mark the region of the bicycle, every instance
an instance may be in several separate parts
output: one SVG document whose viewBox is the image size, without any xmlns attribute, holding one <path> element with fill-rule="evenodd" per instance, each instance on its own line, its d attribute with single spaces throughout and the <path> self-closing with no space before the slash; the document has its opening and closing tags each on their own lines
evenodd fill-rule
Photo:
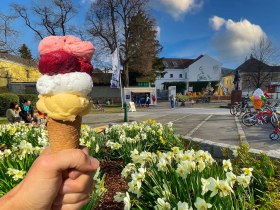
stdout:
<svg viewBox="0 0 280 210">
<path fill-rule="evenodd" d="M 275 128 L 278 122 L 277 109 L 276 104 L 273 108 L 272 106 L 269 110 L 263 110 L 257 111 L 253 113 L 245 113 L 242 117 L 242 123 L 247 126 L 252 126 L 256 124 L 271 123 L 271 124 Z"/>
<path fill-rule="evenodd" d="M 230 107 L 230 112 L 232 115 L 239 116 L 243 114 L 243 113 L 247 113 L 252 111 L 251 110 L 249 103 L 249 99 L 250 101 L 249 97 L 244 97 L 246 98 L 243 98 L 241 103 L 237 102 L 234 103 L 236 104 Z"/>
<path fill-rule="evenodd" d="M 279 138 L 279 133 L 280 131 L 279 126 L 279 122 L 278 120 L 277 125 L 274 130 L 274 132 L 269 135 L 269 138 L 272 140 L 278 140 Z"/>
</svg>

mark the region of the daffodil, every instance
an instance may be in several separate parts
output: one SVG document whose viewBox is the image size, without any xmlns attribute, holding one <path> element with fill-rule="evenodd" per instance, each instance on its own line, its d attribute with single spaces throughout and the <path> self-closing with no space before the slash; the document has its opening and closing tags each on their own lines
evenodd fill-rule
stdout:
<svg viewBox="0 0 280 210">
<path fill-rule="evenodd" d="M 193 209 L 191 206 L 190 208 L 187 202 L 183 202 L 179 201 L 177 205 L 177 208 L 173 208 L 173 210 L 193 210 Z"/>
<path fill-rule="evenodd" d="M 238 150 L 237 149 L 233 149 L 232 152 L 232 153 L 234 157 L 238 157 Z"/>
<path fill-rule="evenodd" d="M 159 171 L 167 171 L 168 167 L 167 166 L 167 161 L 165 159 L 161 158 L 160 160 L 159 158 L 159 161 L 157 165 Z"/>
<path fill-rule="evenodd" d="M 236 181 L 236 175 L 232 173 L 234 172 L 229 171 L 231 172 L 227 172 L 226 175 L 227 179 L 226 179 L 228 183 L 229 183 L 232 188 L 233 186 Z"/>
<path fill-rule="evenodd" d="M 243 168 L 242 171 L 243 171 L 245 175 L 249 176 L 253 176 L 252 175 L 253 168 Z"/>
<path fill-rule="evenodd" d="M 170 210 L 171 209 L 171 205 L 167 202 L 166 203 L 165 199 L 161 198 L 158 198 L 157 201 L 157 205 L 155 207 L 156 210 Z"/>
<path fill-rule="evenodd" d="M 123 202 L 125 195 L 125 193 L 120 192 L 116 192 L 116 195 L 114 197 L 114 201 L 119 202 Z"/>
<path fill-rule="evenodd" d="M 205 165 L 206 166 L 204 161 L 199 161 L 197 167 L 199 172 L 201 172 L 205 169 Z"/>
<path fill-rule="evenodd" d="M 212 205 L 208 203 L 203 199 L 199 197 L 197 197 L 195 202 L 194 204 L 197 209 L 198 210 L 206 210 L 212 207 Z"/>
<path fill-rule="evenodd" d="M 234 170 L 232 169 L 232 165 L 230 159 L 226 160 L 223 160 L 223 167 L 225 172 Z"/>
<path fill-rule="evenodd" d="M 219 180 L 219 178 L 215 179 L 211 177 L 210 179 L 209 190 L 213 192 L 211 193 L 210 197 L 211 197 L 215 196 L 218 192 L 220 196 L 220 197 L 224 197 L 230 194 L 231 193 L 233 193 L 233 191 L 228 182 L 223 180 Z"/>
<path fill-rule="evenodd" d="M 126 195 L 123 200 L 124 204 L 124 210 L 130 210 L 131 206 L 131 202 L 129 194 L 126 192 Z"/>
<path fill-rule="evenodd" d="M 236 179 L 239 185 L 241 185 L 245 188 L 249 186 L 251 178 L 251 176 L 246 176 L 245 174 L 241 174 L 241 175 L 236 177 Z"/>
<path fill-rule="evenodd" d="M 202 189 L 202 195 L 203 195 L 209 191 L 209 188 L 208 187 L 210 183 L 210 178 L 206 179 L 202 178 L 201 179 L 202 187 L 201 185 Z"/>
</svg>

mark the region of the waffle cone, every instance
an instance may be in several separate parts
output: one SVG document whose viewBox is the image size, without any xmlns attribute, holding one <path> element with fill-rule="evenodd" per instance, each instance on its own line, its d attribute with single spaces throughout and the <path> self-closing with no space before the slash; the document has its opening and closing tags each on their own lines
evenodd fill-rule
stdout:
<svg viewBox="0 0 280 210">
<path fill-rule="evenodd" d="M 55 120 L 49 117 L 47 125 L 49 139 L 50 147 L 50 148 L 52 152 L 56 152 L 67 149 L 74 149 L 79 147 L 79 141 L 80 135 L 81 123 L 82 119 L 81 116 L 77 116 L 74 122 L 68 121 Z"/>
</svg>

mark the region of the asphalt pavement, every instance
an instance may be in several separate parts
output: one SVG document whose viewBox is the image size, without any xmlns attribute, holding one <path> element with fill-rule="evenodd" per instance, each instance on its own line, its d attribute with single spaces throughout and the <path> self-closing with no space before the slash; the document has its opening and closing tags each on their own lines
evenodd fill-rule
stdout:
<svg viewBox="0 0 280 210">
<path fill-rule="evenodd" d="M 280 154 L 280 139 L 277 141 L 270 140 L 269 135 L 273 131 L 273 127 L 270 125 L 260 125 L 249 127 L 244 126 L 238 118 L 231 115 L 230 116 L 229 109 L 225 108 L 218 108 L 221 106 L 225 107 L 227 103 L 214 103 L 189 105 L 188 107 L 178 107 L 171 109 L 168 102 L 161 102 L 156 106 L 148 108 L 137 108 L 137 112 L 129 112 L 128 117 L 129 121 L 136 121 L 140 122 L 149 119 L 153 119 L 161 123 L 165 123 L 172 122 L 174 130 L 179 134 L 188 139 L 199 139 L 200 142 L 210 142 L 215 145 L 216 144 L 239 146 L 239 136 L 250 145 L 250 148 L 258 150 L 260 152 L 262 151 L 267 153 Z M 123 123 L 124 115 L 123 113 L 101 113 L 97 114 L 90 114 L 83 117 L 83 123 L 87 124 L 93 127 L 117 123 Z"/>
</svg>

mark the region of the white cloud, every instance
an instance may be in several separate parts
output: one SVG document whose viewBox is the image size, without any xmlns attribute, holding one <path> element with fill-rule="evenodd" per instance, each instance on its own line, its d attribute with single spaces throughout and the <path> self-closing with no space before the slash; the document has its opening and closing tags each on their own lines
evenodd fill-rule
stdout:
<svg viewBox="0 0 280 210">
<path fill-rule="evenodd" d="M 90 3 L 94 3 L 98 0 L 81 0 L 82 5 L 83 4 L 89 2 Z"/>
<path fill-rule="evenodd" d="M 155 29 L 157 32 L 157 38 L 159 41 L 160 38 L 161 28 L 158 26 L 157 25 Z"/>
<path fill-rule="evenodd" d="M 232 19 L 225 20 L 222 18 L 215 16 L 216 18 L 210 20 L 211 25 L 213 29 L 218 31 L 213 38 L 212 43 L 217 50 L 221 57 L 225 59 L 236 59 L 240 58 L 244 59 L 244 57 L 250 53 L 252 46 L 259 41 L 261 37 L 266 37 L 265 33 L 260 26 L 252 23 L 246 19 L 241 20 L 235 23 Z"/>
<path fill-rule="evenodd" d="M 209 19 L 210 26 L 215 30 L 219 30 L 225 23 L 226 22 L 225 19 L 217 16 L 213 16 L 213 17 Z"/>
<path fill-rule="evenodd" d="M 163 7 L 162 9 L 166 12 L 172 15 L 175 19 L 179 19 L 182 15 L 192 11 L 195 9 L 201 8 L 203 5 L 203 1 L 205 0 L 155 0 Z"/>
</svg>

